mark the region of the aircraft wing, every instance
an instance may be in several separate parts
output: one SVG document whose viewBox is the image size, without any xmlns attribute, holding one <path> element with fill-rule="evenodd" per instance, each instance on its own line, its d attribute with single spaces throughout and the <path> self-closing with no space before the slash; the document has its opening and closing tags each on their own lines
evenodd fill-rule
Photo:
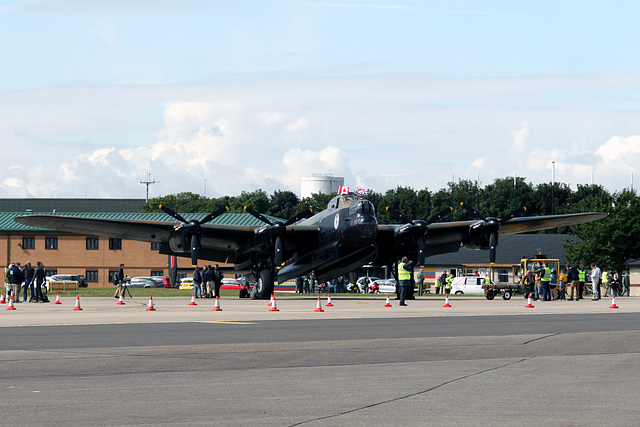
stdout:
<svg viewBox="0 0 640 427">
<path fill-rule="evenodd" d="M 424 252 L 426 256 L 458 251 L 463 244 L 479 248 L 484 248 L 489 246 L 488 238 L 491 231 L 484 230 L 486 223 L 481 220 L 470 220 L 466 221 L 460 221 L 436 223 L 429 224 L 424 239 Z M 607 214 L 594 212 L 584 213 L 513 218 L 500 225 L 498 231 L 500 235 L 532 232 L 566 226 L 576 225 L 593 221 L 604 218 Z M 403 242 L 400 230 L 405 229 L 407 225 L 380 224 L 378 228 L 377 243 L 381 251 L 381 261 L 388 261 L 406 253 L 417 250 L 415 240 L 407 239 Z"/>
<path fill-rule="evenodd" d="M 167 240 L 176 223 L 167 221 L 166 222 L 118 219 L 95 218 L 60 215 L 43 215 L 37 214 L 16 217 L 15 221 L 22 224 L 52 230 L 70 232 L 89 235 L 155 242 Z"/>
<path fill-rule="evenodd" d="M 180 230 L 181 224 L 173 221 L 156 221 L 83 217 L 60 215 L 48 215 L 35 214 L 16 217 L 15 221 L 22 224 L 47 229 L 89 235 L 102 236 L 140 241 L 166 243 Z M 254 250 L 260 250 L 257 246 L 260 242 L 255 239 L 256 231 L 263 226 L 202 224 L 200 231 L 200 253 L 206 260 L 235 262 L 238 255 L 244 254 Z M 303 248 L 317 241 L 318 231 L 318 226 L 308 226 L 293 225 L 285 227 L 284 240 L 288 245 Z M 175 255 L 187 256 L 182 252 Z"/>
</svg>

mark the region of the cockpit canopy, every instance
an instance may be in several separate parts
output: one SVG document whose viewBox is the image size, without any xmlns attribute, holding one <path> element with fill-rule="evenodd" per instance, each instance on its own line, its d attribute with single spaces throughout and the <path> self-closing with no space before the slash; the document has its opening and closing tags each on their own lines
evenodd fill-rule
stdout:
<svg viewBox="0 0 640 427">
<path fill-rule="evenodd" d="M 341 206 L 345 203 L 349 201 L 353 201 L 350 207 L 350 213 L 368 213 L 375 214 L 375 209 L 373 205 L 369 200 L 363 199 L 356 195 L 352 194 L 347 194 L 343 195 L 339 195 L 330 200 L 327 206 L 328 210 L 334 210 Z"/>
</svg>

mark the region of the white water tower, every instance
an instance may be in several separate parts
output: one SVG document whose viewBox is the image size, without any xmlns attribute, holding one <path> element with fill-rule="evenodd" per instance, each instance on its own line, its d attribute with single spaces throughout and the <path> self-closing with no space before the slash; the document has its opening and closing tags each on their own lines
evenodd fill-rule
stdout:
<svg viewBox="0 0 640 427">
<path fill-rule="evenodd" d="M 330 174 L 321 174 L 317 173 L 310 176 L 301 178 L 301 198 L 311 197 L 311 195 L 315 193 L 326 194 L 336 193 L 341 185 L 344 185 L 344 177 L 337 177 Z"/>
</svg>

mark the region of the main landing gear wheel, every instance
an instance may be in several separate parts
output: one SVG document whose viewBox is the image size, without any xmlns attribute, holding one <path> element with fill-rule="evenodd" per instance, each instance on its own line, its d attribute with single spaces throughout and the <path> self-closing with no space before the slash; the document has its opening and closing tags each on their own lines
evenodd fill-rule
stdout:
<svg viewBox="0 0 640 427">
<path fill-rule="evenodd" d="M 252 291 L 251 297 L 254 299 L 270 299 L 270 298 L 274 291 L 274 282 L 273 275 L 271 271 L 267 269 L 261 270 L 257 281 Z"/>
</svg>

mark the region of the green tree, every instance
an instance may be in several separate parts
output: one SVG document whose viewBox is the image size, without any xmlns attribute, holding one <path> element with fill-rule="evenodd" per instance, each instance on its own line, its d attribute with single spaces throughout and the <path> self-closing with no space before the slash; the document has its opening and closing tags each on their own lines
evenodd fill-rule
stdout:
<svg viewBox="0 0 640 427">
<path fill-rule="evenodd" d="M 264 190 L 259 189 L 252 192 L 243 191 L 239 197 L 231 200 L 230 211 L 233 212 L 244 212 L 244 207 L 248 206 L 260 213 L 266 213 L 270 207 L 270 203 L 268 195 Z"/>
<path fill-rule="evenodd" d="M 183 192 L 173 195 L 169 195 L 153 198 L 148 202 L 144 204 L 141 210 L 143 212 L 162 212 L 158 205 L 164 205 L 176 212 L 181 213 L 198 213 L 209 212 L 210 200 L 194 193 L 188 192 Z"/>
<path fill-rule="evenodd" d="M 288 219 L 294 216 L 297 212 L 300 201 L 296 194 L 290 191 L 280 191 L 276 190 L 270 198 L 269 202 L 270 206 L 266 213 L 284 219 Z"/>
<path fill-rule="evenodd" d="M 607 217 L 601 220 L 573 227 L 572 232 L 583 240 L 581 242 L 567 243 L 564 246 L 568 260 L 573 263 L 583 263 L 587 265 L 592 262 L 596 262 L 600 266 L 614 267 L 620 273 L 626 261 L 635 258 L 640 258 L 640 247 L 637 243 L 640 238 L 640 224 L 637 220 L 640 216 L 640 200 L 635 191 L 625 190 L 611 196 L 611 202 L 608 207 L 604 206 L 605 193 L 597 193 L 598 200 L 594 200 L 604 213 L 608 213 Z"/>
</svg>

